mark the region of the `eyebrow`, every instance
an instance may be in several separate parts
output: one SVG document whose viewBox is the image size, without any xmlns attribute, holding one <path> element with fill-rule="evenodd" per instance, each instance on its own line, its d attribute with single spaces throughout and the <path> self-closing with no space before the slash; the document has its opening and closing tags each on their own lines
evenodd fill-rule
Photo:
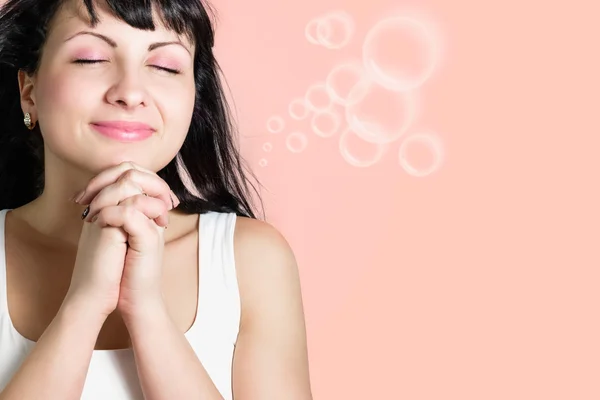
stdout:
<svg viewBox="0 0 600 400">
<path fill-rule="evenodd" d="M 64 42 L 66 42 L 78 36 L 83 35 L 91 35 L 99 38 L 103 40 L 108 43 L 111 47 L 116 48 L 118 47 L 117 43 L 112 39 L 104 35 L 95 32 L 87 31 L 81 31 L 66 39 Z M 191 56 L 189 49 L 180 41 L 170 41 L 166 42 L 158 42 L 150 44 L 148 48 L 149 53 L 157 48 L 165 46 L 174 44 L 182 46 Z"/>
</svg>

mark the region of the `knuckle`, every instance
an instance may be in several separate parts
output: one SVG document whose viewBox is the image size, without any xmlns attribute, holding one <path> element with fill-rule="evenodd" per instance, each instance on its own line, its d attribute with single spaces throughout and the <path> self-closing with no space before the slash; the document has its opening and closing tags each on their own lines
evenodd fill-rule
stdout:
<svg viewBox="0 0 600 400">
<path fill-rule="evenodd" d="M 136 213 L 136 209 L 134 206 L 130 205 L 127 205 L 123 207 L 123 212 L 124 218 L 129 219 L 133 218 L 134 217 Z"/>
<path fill-rule="evenodd" d="M 137 186 L 132 180 L 128 179 L 121 179 L 117 184 L 120 194 L 124 196 L 130 192 L 130 189 L 137 189 Z"/>
<path fill-rule="evenodd" d="M 137 175 L 137 171 L 134 169 L 129 169 L 121 175 L 121 180 L 128 181 L 134 180 L 136 175 Z"/>
<path fill-rule="evenodd" d="M 121 174 L 117 179 L 116 182 L 118 184 L 120 184 L 127 180 L 127 176 L 126 173 Z"/>
<path fill-rule="evenodd" d="M 121 164 L 121 166 L 126 167 L 131 169 L 135 168 L 135 166 L 133 162 L 129 161 L 123 161 Z"/>
<path fill-rule="evenodd" d="M 127 189 L 130 184 L 129 182 L 123 179 L 119 179 L 119 180 L 116 184 L 117 189 L 118 187 L 118 192 L 122 195 L 124 195 Z"/>
</svg>

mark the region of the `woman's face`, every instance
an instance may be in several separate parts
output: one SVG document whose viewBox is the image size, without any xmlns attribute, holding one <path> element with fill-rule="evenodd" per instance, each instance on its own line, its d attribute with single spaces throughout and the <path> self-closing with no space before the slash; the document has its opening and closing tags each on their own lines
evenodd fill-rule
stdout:
<svg viewBox="0 0 600 400">
<path fill-rule="evenodd" d="M 22 110 L 31 113 L 33 118 L 39 125 L 45 142 L 46 166 L 53 167 L 52 163 L 93 173 L 124 161 L 132 161 L 156 172 L 169 163 L 178 152 L 186 136 L 191 120 L 195 97 L 194 72 L 193 68 L 194 46 L 186 38 L 164 29 L 157 14 L 154 19 L 157 29 L 153 31 L 138 30 L 111 16 L 102 1 L 96 7 L 101 22 L 92 30 L 89 25 L 89 17 L 81 1 L 68 1 L 51 22 L 38 73 L 30 79 L 20 74 Z M 119 127 L 120 122 L 135 122 L 147 125 L 153 129 L 130 132 L 123 126 Z M 130 141 L 122 135 L 140 135 L 146 139 Z M 76 60 L 99 60 L 93 63 L 81 63 Z M 106 123 L 114 123 L 110 128 L 98 126 Z M 122 136 L 116 139 L 106 135 L 112 133 Z M 165 69 L 179 71 L 173 73 Z"/>
</svg>

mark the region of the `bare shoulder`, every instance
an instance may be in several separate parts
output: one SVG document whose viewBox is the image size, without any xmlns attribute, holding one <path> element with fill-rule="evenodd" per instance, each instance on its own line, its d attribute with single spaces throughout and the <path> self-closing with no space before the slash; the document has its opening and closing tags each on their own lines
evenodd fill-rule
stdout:
<svg viewBox="0 0 600 400">
<path fill-rule="evenodd" d="M 294 254 L 286 238 L 271 224 L 258 220 L 242 217 L 237 217 L 234 235 L 234 249 L 241 305 L 241 315 L 240 328 L 234 357 L 233 374 L 234 397 L 258 399 L 285 399 L 312 400 L 309 370 L 306 328 L 298 268 Z"/>
<path fill-rule="evenodd" d="M 255 254 L 264 257 L 273 257 L 277 256 L 282 257 L 288 257 L 293 256 L 291 247 L 286 239 L 280 231 L 272 225 L 267 222 L 251 218 L 238 216 L 236 222 L 236 226 L 234 236 L 235 247 L 241 257 L 251 257 Z"/>
<path fill-rule="evenodd" d="M 300 300 L 300 283 L 297 263 L 295 255 L 288 241 L 280 231 L 268 222 L 250 218 L 237 216 L 234 237 L 234 252 L 242 305 L 242 318 L 247 317 L 262 307 L 264 302 L 289 298 Z"/>
</svg>

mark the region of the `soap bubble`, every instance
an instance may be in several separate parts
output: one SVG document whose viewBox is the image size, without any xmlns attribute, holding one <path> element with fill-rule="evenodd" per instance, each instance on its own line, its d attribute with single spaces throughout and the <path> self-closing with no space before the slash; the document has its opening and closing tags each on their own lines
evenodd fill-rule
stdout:
<svg viewBox="0 0 600 400">
<path fill-rule="evenodd" d="M 346 119 L 349 125 L 363 140 L 373 143 L 390 143 L 399 139 L 414 122 L 417 112 L 417 102 L 416 93 L 410 92 L 392 92 L 378 85 L 371 83 L 361 101 L 346 107 Z M 366 90 L 358 84 L 350 93 L 350 97 L 354 96 L 353 92 Z"/>
<path fill-rule="evenodd" d="M 430 133 L 418 133 L 411 135 L 404 139 L 400 146 L 399 153 L 399 162 L 403 169 L 409 174 L 416 177 L 423 177 L 429 175 L 438 170 L 442 163 L 443 159 L 443 149 L 441 140 L 437 135 Z"/>
<path fill-rule="evenodd" d="M 430 78 L 439 62 L 441 54 L 441 46 L 433 27 L 418 19 L 409 17 L 392 17 L 379 22 L 367 33 L 363 46 L 363 59 L 366 70 L 371 79 L 387 89 L 397 91 L 408 91 L 419 87 Z"/>
<path fill-rule="evenodd" d="M 373 165 L 380 161 L 386 152 L 388 145 L 384 144 L 377 144 L 366 142 L 354 133 L 351 128 L 347 128 L 340 137 L 339 146 L 340 153 L 346 162 L 355 167 L 368 167 Z"/>
<path fill-rule="evenodd" d="M 296 153 L 300 153 L 306 149 L 308 143 L 308 139 L 304 133 L 298 132 L 294 132 L 289 135 L 286 139 L 286 146 L 291 152 Z"/>
<path fill-rule="evenodd" d="M 283 118 L 279 116 L 273 116 L 268 119 L 267 124 L 267 130 L 272 133 L 278 133 L 282 132 L 285 126 L 285 122 Z"/>
</svg>

